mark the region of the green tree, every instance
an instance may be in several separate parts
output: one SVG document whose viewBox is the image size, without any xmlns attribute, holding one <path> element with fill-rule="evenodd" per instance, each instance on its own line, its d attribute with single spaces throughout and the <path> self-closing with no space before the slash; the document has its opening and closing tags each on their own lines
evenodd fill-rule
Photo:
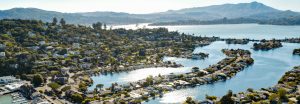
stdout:
<svg viewBox="0 0 300 104">
<path fill-rule="evenodd" d="M 53 82 L 51 83 L 49 83 L 48 86 L 54 90 L 58 89 L 58 88 L 62 86 L 57 83 Z"/>
<path fill-rule="evenodd" d="M 268 99 L 269 99 L 270 103 L 271 104 L 277 104 L 278 96 L 278 95 L 274 93 L 275 94 L 271 94 Z"/>
<path fill-rule="evenodd" d="M 92 24 L 92 27 L 97 30 L 102 30 L 102 23 L 100 22 L 96 22 L 98 23 Z"/>
<path fill-rule="evenodd" d="M 56 17 L 54 17 L 52 23 L 52 25 L 56 25 L 58 21 Z"/>
<path fill-rule="evenodd" d="M 80 103 L 84 100 L 82 96 L 83 95 L 81 95 L 77 93 L 72 95 L 71 96 L 72 101 L 79 103 Z"/>
<path fill-rule="evenodd" d="M 234 104 L 234 100 L 231 98 L 233 94 L 231 90 L 229 90 L 227 94 L 228 95 L 223 96 L 220 101 L 221 104 Z"/>
<path fill-rule="evenodd" d="M 40 86 L 43 82 L 44 84 L 44 79 L 43 78 L 40 74 L 36 74 L 36 76 L 35 74 L 32 80 L 32 84 L 35 86 Z"/>
<path fill-rule="evenodd" d="M 104 30 L 108 29 L 107 28 L 107 25 L 105 23 L 104 25 Z"/>
<path fill-rule="evenodd" d="M 102 89 L 104 85 L 102 84 L 98 84 L 97 83 L 96 88 L 101 89 Z"/>
<path fill-rule="evenodd" d="M 67 22 L 63 19 L 65 18 L 61 18 L 60 23 L 63 27 L 66 23 Z"/>
<path fill-rule="evenodd" d="M 183 103 L 186 104 L 196 104 L 195 100 L 194 102 L 192 98 L 193 97 L 187 97 L 185 102 Z"/>
<path fill-rule="evenodd" d="M 280 99 L 281 100 L 286 102 L 287 100 L 288 102 L 288 97 L 285 95 L 287 95 L 287 91 L 283 88 L 280 88 L 277 93 Z"/>
</svg>

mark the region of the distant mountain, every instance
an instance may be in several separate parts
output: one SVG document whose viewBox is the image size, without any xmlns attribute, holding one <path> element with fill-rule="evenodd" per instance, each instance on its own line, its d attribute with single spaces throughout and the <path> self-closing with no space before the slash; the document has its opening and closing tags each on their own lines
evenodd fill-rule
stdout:
<svg viewBox="0 0 300 104">
<path fill-rule="evenodd" d="M 251 2 L 253 3 L 248 3 L 232 4 L 216 5 L 204 7 L 189 8 L 175 11 L 171 11 L 174 13 L 188 14 L 189 13 L 207 13 L 214 14 L 223 18 L 224 17 L 230 18 L 247 17 L 253 15 L 265 13 L 273 13 L 280 12 L 280 11 L 271 7 L 265 5 L 261 3 L 255 2 Z"/>
<path fill-rule="evenodd" d="M 121 16 L 117 15 L 120 13 L 108 12 L 97 12 L 98 15 L 92 16 L 91 13 L 89 17 L 89 13 L 64 13 L 52 11 L 48 11 L 34 8 L 14 8 L 8 10 L 0 11 L 0 19 L 7 19 L 5 18 L 14 19 L 36 19 L 41 20 L 47 22 L 51 22 L 54 17 L 60 18 L 64 18 L 68 23 L 79 24 L 91 24 L 97 22 L 104 22 L 108 24 L 126 24 L 135 23 L 146 22 L 146 20 L 139 18 L 135 18 L 127 16 Z"/>
<path fill-rule="evenodd" d="M 48 11 L 34 8 L 15 8 L 7 10 L 0 11 L 0 19 L 6 18 L 23 19 L 37 19 L 42 20 L 48 22 L 52 21 L 52 17 L 63 18 L 69 23 L 82 24 L 89 24 L 97 22 L 104 22 L 108 24 L 130 24 L 150 22 L 154 23 L 159 22 L 165 22 L 188 21 L 209 21 L 222 19 L 224 18 L 236 20 L 236 18 L 243 18 L 259 20 L 278 20 L 284 18 L 286 19 L 300 16 L 300 13 L 291 11 L 282 11 L 265 5 L 261 3 L 255 2 L 249 3 L 230 4 L 218 5 L 214 5 L 205 7 L 201 7 L 189 8 L 178 10 L 170 10 L 165 12 L 145 14 L 131 14 L 127 13 L 107 12 L 95 12 L 73 13 L 64 13 L 52 11 Z"/>
</svg>

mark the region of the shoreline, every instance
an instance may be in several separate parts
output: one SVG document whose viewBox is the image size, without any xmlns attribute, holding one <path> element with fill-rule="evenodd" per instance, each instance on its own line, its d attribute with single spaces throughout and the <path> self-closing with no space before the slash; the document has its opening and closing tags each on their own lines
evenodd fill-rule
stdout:
<svg viewBox="0 0 300 104">
<path fill-rule="evenodd" d="M 198 85 L 214 83 L 215 82 L 225 80 L 230 78 L 234 76 L 237 72 L 241 71 L 245 68 L 253 63 L 253 61 L 248 62 L 247 60 L 251 59 L 254 60 L 247 55 L 251 55 L 242 51 L 240 55 L 242 55 L 242 56 L 228 57 L 220 61 L 216 64 L 212 66 L 201 71 L 198 71 L 187 73 L 183 76 L 188 75 L 192 75 L 191 79 L 181 80 L 176 80 L 178 76 L 179 77 L 184 74 L 178 75 L 164 75 L 155 77 L 151 77 L 151 76 L 145 79 L 134 82 L 129 83 L 130 86 L 133 86 L 132 91 L 130 91 L 131 94 L 136 95 L 138 94 L 135 92 L 148 93 L 154 93 L 154 95 L 163 95 L 163 92 L 164 93 L 178 89 L 190 87 L 194 87 Z M 202 74 L 199 78 L 201 79 L 200 80 L 194 83 L 190 83 L 189 81 L 194 80 L 193 77 L 197 78 L 197 76 L 193 76 L 197 73 L 202 73 Z M 232 64 L 237 64 L 241 66 L 236 66 L 236 69 L 233 71 L 226 71 L 229 64 L 230 65 L 234 65 Z M 210 68 L 217 68 L 216 66 L 220 65 L 222 66 L 222 64 L 226 64 L 219 70 L 217 70 L 210 72 Z M 147 90 L 145 88 L 149 89 L 150 86 L 150 88 L 158 89 L 163 89 L 161 90 L 157 90 L 161 93 L 158 93 L 150 92 L 154 90 Z M 227 55 L 237 54 L 240 52 L 232 52 L 229 49 L 229 52 L 223 52 Z M 123 87 L 128 85 L 118 85 L 113 87 L 115 88 L 115 87 L 127 89 L 129 87 Z M 142 94 L 140 95 L 148 98 L 152 94 L 148 95 Z M 135 97 L 131 98 L 128 99 L 136 100 L 140 99 L 139 97 L 135 98 Z M 175 85 L 170 86 L 167 84 L 171 82 L 175 83 L 173 84 Z M 239 62 L 246 62 L 249 64 L 242 64 Z M 153 82 L 149 82 L 149 78 L 153 79 Z M 157 82 L 157 79 L 159 79 L 163 82 Z M 115 92 L 115 94 L 119 94 L 116 92 L 122 92 L 122 90 Z M 225 72 L 227 74 L 221 74 L 222 72 L 224 73 Z M 203 71 L 207 71 L 206 73 Z M 112 87 L 108 88 L 109 89 Z M 100 94 L 101 95 L 104 93 Z"/>
</svg>

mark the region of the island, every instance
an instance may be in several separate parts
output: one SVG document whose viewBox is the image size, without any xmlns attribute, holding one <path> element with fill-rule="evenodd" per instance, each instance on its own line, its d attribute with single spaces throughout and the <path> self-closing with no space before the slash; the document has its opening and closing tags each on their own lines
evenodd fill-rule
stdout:
<svg viewBox="0 0 300 104">
<path fill-rule="evenodd" d="M 260 43 L 254 43 L 253 45 L 253 49 L 256 50 L 267 50 L 265 51 L 269 50 L 282 47 L 282 45 L 281 41 L 275 40 L 261 40 Z"/>
<path fill-rule="evenodd" d="M 293 52 L 294 55 L 300 55 L 300 48 L 298 49 L 294 49 Z"/>
<path fill-rule="evenodd" d="M 223 97 L 219 98 L 215 96 L 210 96 L 208 95 L 204 101 L 198 101 L 194 100 L 190 97 L 188 97 L 186 101 L 184 103 L 190 104 L 193 103 L 193 104 L 200 103 L 210 103 L 208 104 L 217 103 L 223 104 L 248 103 L 255 103 L 262 104 L 260 103 L 276 104 L 280 103 L 299 104 L 300 102 L 299 90 L 300 74 L 300 66 L 295 66 L 292 70 L 285 73 L 278 82 L 277 84 L 271 87 L 267 88 L 262 88 L 259 90 L 254 90 L 250 88 L 245 92 L 240 92 L 235 94 L 231 91 L 230 91 L 225 95 Z"/>
<path fill-rule="evenodd" d="M 10 88 L 0 93 L 4 95 L 9 94 L 12 96 L 17 96 L 28 95 L 25 100 L 16 99 L 13 101 L 22 102 L 29 102 L 39 100 L 36 102 L 48 102 L 56 104 L 60 104 L 64 102 L 75 103 L 86 103 L 96 99 L 91 98 L 87 88 L 94 83 L 90 76 L 100 73 L 108 73 L 124 71 L 129 71 L 137 69 L 155 67 L 181 67 L 182 65 L 172 62 L 165 62 L 161 59 L 165 56 L 181 57 L 183 55 L 193 55 L 192 52 L 196 47 L 208 45 L 218 39 L 218 37 L 206 37 L 194 36 L 187 34 L 181 33 L 163 28 L 128 30 L 122 28 L 118 29 L 108 29 L 106 24 L 99 22 L 95 23 L 91 26 L 85 26 L 81 25 L 69 24 L 63 19 L 53 18 L 53 21 L 47 23 L 37 20 L 6 19 L 0 20 L 0 75 L 4 77 L 0 80 L 5 80 L 12 75 L 16 79 L 21 80 L 16 82 L 6 82 L 7 87 L 3 86 L 3 89 Z M 115 84 L 111 93 L 119 93 Z M 99 96 L 94 96 L 97 98 L 104 98 L 104 92 L 100 92 Z M 207 57 L 207 54 L 194 54 L 195 56 Z M 15 91 L 21 92 L 17 94 L 10 94 Z M 33 99 L 29 95 L 37 95 Z"/>
<path fill-rule="evenodd" d="M 150 98 L 154 98 L 158 96 L 162 96 L 164 93 L 175 90 L 190 87 L 194 87 L 199 85 L 208 84 L 214 83 L 218 81 L 223 81 L 228 79 L 234 76 L 239 72 L 243 70 L 247 67 L 251 65 L 255 61 L 251 58 L 251 54 L 249 50 L 235 49 L 237 50 L 231 49 L 223 49 L 222 51 L 227 57 L 216 64 L 212 65 L 209 67 L 202 70 L 196 70 L 199 69 L 195 67 L 192 72 L 181 74 L 176 74 L 153 76 L 149 76 L 145 79 L 140 80 L 135 82 L 131 82 L 127 84 L 120 85 L 116 83 L 114 83 L 108 88 L 103 89 L 102 87 L 95 88 L 94 92 L 89 93 L 88 95 L 91 95 L 91 98 L 98 98 L 90 103 L 113 103 L 112 101 L 116 102 L 129 103 L 141 103 L 142 101 L 146 101 Z M 94 93 L 98 93 L 95 95 Z"/>
<path fill-rule="evenodd" d="M 248 44 L 250 40 L 251 39 L 226 39 L 225 38 L 226 44 Z"/>
</svg>

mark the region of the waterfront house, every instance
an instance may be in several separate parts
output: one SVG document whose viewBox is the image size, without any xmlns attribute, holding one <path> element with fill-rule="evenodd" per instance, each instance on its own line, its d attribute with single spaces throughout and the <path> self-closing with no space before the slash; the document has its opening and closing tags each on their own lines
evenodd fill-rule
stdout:
<svg viewBox="0 0 300 104">
<path fill-rule="evenodd" d="M 5 52 L 0 52 L 0 58 L 6 57 L 6 56 Z"/>
<path fill-rule="evenodd" d="M 0 84 L 6 84 L 15 82 L 19 82 L 21 80 L 19 79 L 14 78 L 16 77 L 10 76 L 2 76 L 4 77 L 0 77 Z"/>
<path fill-rule="evenodd" d="M 16 91 L 20 89 L 20 87 L 24 84 L 22 83 L 13 83 L 5 85 L 5 88 L 11 91 Z"/>
</svg>

